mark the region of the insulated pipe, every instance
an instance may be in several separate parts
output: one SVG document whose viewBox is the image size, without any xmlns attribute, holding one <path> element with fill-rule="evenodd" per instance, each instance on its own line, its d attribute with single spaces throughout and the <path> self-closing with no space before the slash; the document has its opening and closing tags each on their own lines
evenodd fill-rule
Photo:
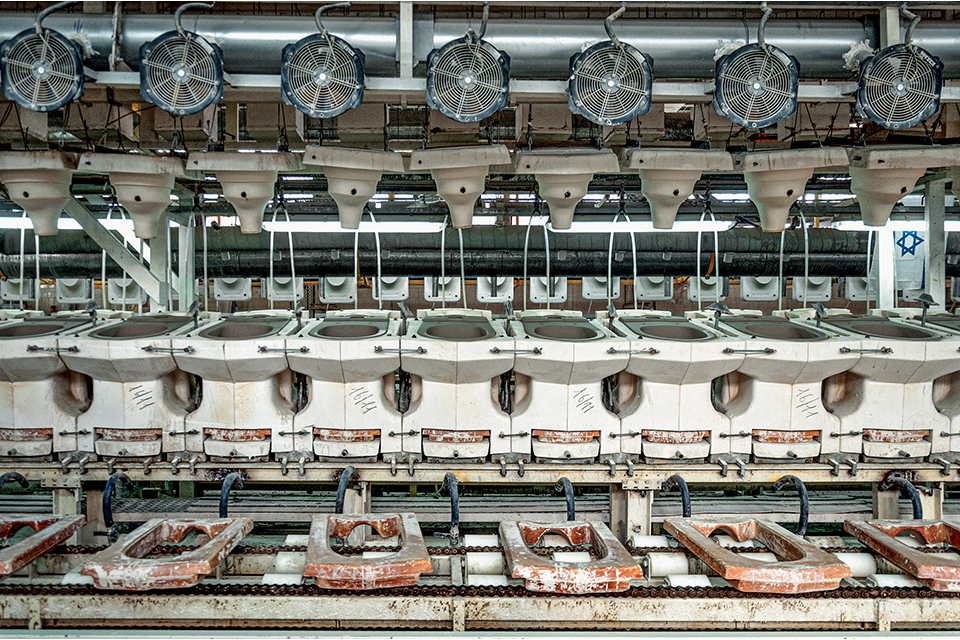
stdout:
<svg viewBox="0 0 960 640">
<path fill-rule="evenodd" d="M 667 492 L 675 486 L 677 487 L 681 494 L 682 508 L 682 517 L 687 518 L 691 516 L 692 511 L 690 494 L 688 486 L 685 480 L 679 475 L 676 474 L 669 477 L 662 486 L 661 492 Z"/>
<path fill-rule="evenodd" d="M 29 487 L 29 483 L 22 474 L 12 471 L 3 474 L 0 478 L 0 489 L 9 482 L 13 481 L 18 483 L 22 489 L 26 489 Z"/>
<path fill-rule="evenodd" d="M 803 482 L 797 477 L 793 475 L 785 475 L 776 482 L 773 487 L 773 491 L 780 491 L 789 483 L 793 483 L 797 489 L 801 503 L 800 511 L 796 534 L 802 537 L 805 535 L 808 524 L 809 516 L 809 499 L 807 490 Z"/>
<path fill-rule="evenodd" d="M 900 476 L 891 474 L 878 485 L 878 491 L 885 491 L 898 489 L 906 493 L 911 500 L 914 520 L 923 520 L 923 511 L 919 493 L 917 489 L 911 482 Z"/>
<path fill-rule="evenodd" d="M 234 472 L 225 477 L 222 484 L 219 502 L 219 517 L 224 518 L 228 517 L 228 506 L 230 493 L 235 484 L 237 489 L 243 489 L 243 484 L 242 479 L 238 473 Z"/>
<path fill-rule="evenodd" d="M 126 474 L 122 472 L 117 472 L 110 476 L 105 486 L 102 498 L 102 507 L 104 522 L 107 529 L 111 529 L 114 523 L 112 513 L 112 503 L 114 488 L 118 481 L 130 491 L 134 490 L 134 486 Z"/>
<path fill-rule="evenodd" d="M 566 500 L 567 522 L 573 522 L 576 518 L 574 495 L 574 490 L 571 481 L 566 477 L 560 477 L 555 486 L 555 491 L 564 493 Z"/>
<path fill-rule="evenodd" d="M 721 41 L 753 40 L 753 22 L 731 19 L 636 19 L 631 16 L 617 20 L 617 37 L 655 58 L 657 78 L 713 78 L 715 52 Z M 566 79 L 569 75 L 569 58 L 587 44 L 607 39 L 601 14 L 595 19 L 490 19 L 485 39 L 511 56 L 511 76 L 517 78 Z M 216 14 L 187 14 L 182 25 L 223 48 L 226 73 L 279 74 L 282 47 L 316 33 L 314 22 L 303 16 L 226 15 Z M 847 78 L 841 56 L 863 39 L 877 49 L 877 19 L 872 15 L 862 21 L 778 21 L 766 31 L 767 41 L 798 58 L 802 77 Z M 396 77 L 399 22 L 395 16 L 382 18 L 365 16 L 325 17 L 323 26 L 365 53 L 367 75 Z M 95 53 L 84 62 L 98 71 L 109 69 L 108 59 L 114 47 L 112 14 L 59 13 L 46 18 L 44 26 L 68 35 L 78 33 Z M 139 68 L 139 46 L 174 28 L 171 14 L 133 15 L 121 13 L 117 43 L 119 58 L 134 70 Z M 414 15 L 413 64 L 425 61 L 429 51 L 463 35 L 471 23 L 467 19 L 435 20 L 429 12 Z M 945 72 L 957 74 L 960 51 L 955 46 L 955 29 L 951 23 L 925 25 L 914 42 L 944 59 Z M 0 39 L 5 40 L 33 25 L 36 14 L 4 12 L 0 26 Z M 941 46 L 929 47 L 929 40 Z"/>
<path fill-rule="evenodd" d="M 351 465 L 346 467 L 342 472 L 339 481 L 336 497 L 335 510 L 335 514 L 343 514 L 345 495 L 347 488 L 352 477 L 355 475 L 356 471 L 355 467 Z"/>
</svg>

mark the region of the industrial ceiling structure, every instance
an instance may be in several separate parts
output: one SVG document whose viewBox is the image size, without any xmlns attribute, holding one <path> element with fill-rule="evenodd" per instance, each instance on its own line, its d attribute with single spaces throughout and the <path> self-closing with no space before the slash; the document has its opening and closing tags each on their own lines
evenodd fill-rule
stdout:
<svg viewBox="0 0 960 640">
<path fill-rule="evenodd" d="M 960 580 L 960 317 L 960 206 L 960 9 L 951 2 L 486 2 L 400 2 L 7 2 L 0 16 L 0 628 L 41 630 L 122 627 L 132 635 L 246 627 L 277 636 L 297 630 L 584 631 L 958 631 Z"/>
</svg>

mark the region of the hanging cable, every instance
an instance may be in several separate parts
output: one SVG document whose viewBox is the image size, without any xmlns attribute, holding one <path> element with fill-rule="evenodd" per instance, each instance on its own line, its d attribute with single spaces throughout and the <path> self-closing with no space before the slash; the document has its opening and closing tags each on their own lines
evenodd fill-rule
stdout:
<svg viewBox="0 0 960 640">
<path fill-rule="evenodd" d="M 872 253 L 873 249 L 872 245 L 874 230 L 868 230 L 866 262 L 866 312 L 869 316 L 870 302 L 870 283 L 872 264 Z"/>
<path fill-rule="evenodd" d="M 702 242 L 702 228 L 697 231 L 697 254 L 696 258 L 697 268 L 697 294 L 698 311 L 702 310 L 701 260 Z M 715 269 L 715 277 L 717 282 L 716 295 L 716 302 L 721 302 L 722 286 L 722 282 L 720 274 L 719 245 L 719 234 L 715 227 L 713 232 L 714 238 L 714 249 L 716 257 L 714 261 Z M 711 207 L 709 189 L 705 195 L 705 201 L 704 208 L 699 221 L 703 223 L 707 214 L 710 215 L 711 221 L 716 222 L 716 219 Z"/>
<path fill-rule="evenodd" d="M 607 289 L 607 294 L 608 310 L 612 303 L 612 262 L 615 228 L 610 233 L 608 252 Z M 638 274 L 636 252 L 636 240 L 635 231 L 631 228 L 630 233 L 632 253 L 633 273 L 633 296 L 634 310 L 638 309 L 638 302 L 636 290 L 636 283 Z M 614 216 L 613 223 L 616 224 L 622 216 L 628 224 L 633 223 L 625 210 L 625 200 L 623 192 L 623 187 L 621 186 L 620 197 L 620 206 L 617 214 Z"/>
<path fill-rule="evenodd" d="M 34 309 L 38 311 L 40 308 L 40 258 L 39 237 L 34 233 L 35 255 L 35 271 L 34 292 L 35 300 Z"/>
<path fill-rule="evenodd" d="M 439 291 L 441 298 L 441 308 L 446 309 L 446 289 L 445 284 L 446 280 L 445 271 L 445 231 L 450 218 L 449 213 L 445 217 L 441 229 L 440 264 L 441 270 Z"/>
<path fill-rule="evenodd" d="M 272 311 L 275 307 L 275 297 L 274 292 L 275 288 L 273 262 L 275 226 L 278 210 L 282 210 L 288 229 L 288 239 L 290 256 L 291 286 L 293 292 L 292 297 L 292 308 L 296 307 L 296 294 L 297 290 L 296 281 L 293 235 L 290 225 L 290 218 L 283 197 L 283 188 L 282 181 L 278 180 L 275 185 L 275 189 L 270 237 L 269 277 L 268 286 L 269 304 Z"/>
<path fill-rule="evenodd" d="M 523 281 L 522 285 L 523 299 L 523 310 L 527 311 L 527 285 L 528 263 L 528 255 L 529 241 L 532 224 L 534 217 L 540 217 L 540 203 L 538 194 L 534 193 L 534 208 L 529 218 L 525 235 L 523 257 Z"/>
<path fill-rule="evenodd" d="M 375 241 L 377 256 L 377 281 L 380 282 L 382 275 L 382 255 L 379 230 L 377 227 L 377 222 L 371 209 L 365 205 L 365 209 L 373 223 L 373 232 Z M 378 303 L 378 308 L 381 309 L 383 308 L 382 294 Z"/>
<path fill-rule="evenodd" d="M 546 309 L 551 309 L 551 302 L 553 291 L 553 282 L 551 276 L 550 251 L 549 238 L 549 231 L 545 222 L 542 226 L 545 246 L 546 270 L 546 280 L 545 284 L 546 288 Z"/>
<path fill-rule="evenodd" d="M 25 234 L 27 219 L 26 210 L 22 214 L 20 234 L 19 270 L 19 307 L 24 310 L 23 288 L 25 276 Z"/>
</svg>

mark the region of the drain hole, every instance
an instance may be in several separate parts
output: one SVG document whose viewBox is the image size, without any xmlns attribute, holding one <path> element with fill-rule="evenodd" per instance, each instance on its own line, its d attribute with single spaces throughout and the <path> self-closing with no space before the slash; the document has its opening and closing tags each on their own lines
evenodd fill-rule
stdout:
<svg viewBox="0 0 960 640">
<path fill-rule="evenodd" d="M 905 194 L 907 191 L 907 187 L 902 187 L 900 191 L 901 194 Z"/>
<path fill-rule="evenodd" d="M 679 191 L 680 190 L 676 189 L 673 192 L 674 197 L 679 195 Z"/>
<path fill-rule="evenodd" d="M 351 195 L 355 195 L 357 194 L 357 190 L 354 188 L 352 189 L 351 190 Z"/>
<path fill-rule="evenodd" d="M 141 202 L 142 199 L 140 195 L 138 195 L 134 198 L 136 202 Z"/>
<path fill-rule="evenodd" d="M 460 187 L 460 190 L 459 190 L 461 194 L 465 194 L 466 192 L 466 188 L 464 187 Z"/>
<path fill-rule="evenodd" d="M 241 197 L 245 199 L 247 197 L 247 193 L 248 192 L 244 191 L 240 193 Z"/>
<path fill-rule="evenodd" d="M 23 197 L 26 198 L 30 197 L 29 196 L 29 193 L 26 191 L 23 192 Z"/>
<path fill-rule="evenodd" d="M 566 191 L 564 197 L 567 198 L 571 197 L 571 193 L 568 191 Z"/>
<path fill-rule="evenodd" d="M 788 197 L 793 195 L 794 193 L 795 192 L 791 189 L 786 192 L 786 194 Z"/>
</svg>

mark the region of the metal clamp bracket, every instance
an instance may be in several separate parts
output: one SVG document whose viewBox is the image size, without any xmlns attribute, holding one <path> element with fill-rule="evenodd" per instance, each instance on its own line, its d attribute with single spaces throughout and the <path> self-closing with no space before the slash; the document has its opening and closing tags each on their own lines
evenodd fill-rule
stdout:
<svg viewBox="0 0 960 640">
<path fill-rule="evenodd" d="M 90 431 L 85 429 L 74 431 L 66 431 L 66 430 L 58 432 L 59 437 L 60 436 L 86 435 L 91 433 Z"/>
<path fill-rule="evenodd" d="M 412 429 L 406 432 L 397 432 L 391 431 L 387 434 L 391 437 L 402 436 L 406 435 L 407 436 L 415 436 L 420 434 L 420 432 Z"/>
<path fill-rule="evenodd" d="M 622 350 L 612 347 L 607 350 L 607 354 L 622 354 L 637 355 L 641 354 L 656 355 L 661 351 L 652 347 L 646 349 L 634 350 Z"/>
<path fill-rule="evenodd" d="M 70 352 L 74 353 L 79 352 L 79 348 L 77 346 L 73 346 L 65 348 L 53 347 L 43 347 L 36 345 L 28 345 L 25 349 L 29 352 L 36 352 L 40 351 L 45 352 Z"/>
<path fill-rule="evenodd" d="M 631 431 L 627 433 L 616 434 L 618 433 L 610 433 L 609 436 L 611 438 L 632 438 L 641 435 L 641 432 Z"/>
<path fill-rule="evenodd" d="M 424 354 L 428 351 L 423 347 L 418 347 L 415 349 L 394 349 L 384 348 L 380 345 L 374 346 L 374 352 L 379 353 L 395 353 L 397 354 L 410 353 Z"/>
<path fill-rule="evenodd" d="M 141 350 L 148 352 L 180 353 L 194 353 L 195 349 L 191 346 L 180 348 L 171 348 L 148 346 L 144 346 Z"/>
<path fill-rule="evenodd" d="M 277 435 L 284 436 L 301 436 L 308 435 L 309 431 L 306 429 L 302 429 L 297 431 L 279 431 Z"/>
<path fill-rule="evenodd" d="M 736 438 L 751 437 L 753 433 L 741 431 L 736 434 L 725 434 L 723 433 L 719 434 L 719 438 Z"/>
<path fill-rule="evenodd" d="M 840 353 L 876 353 L 889 354 L 893 353 L 892 348 L 886 347 L 882 347 L 874 349 L 852 349 L 848 347 L 840 347 L 839 350 Z"/>
<path fill-rule="evenodd" d="M 849 432 L 831 432 L 830 437 L 836 438 L 840 437 L 853 436 L 861 436 L 863 431 L 851 431 Z"/>
<path fill-rule="evenodd" d="M 495 347 L 490 349 L 490 353 L 496 354 L 505 353 L 511 353 L 515 354 L 528 353 L 536 355 L 542 354 L 542 349 L 538 347 L 535 347 L 531 349 L 502 349 Z"/>
<path fill-rule="evenodd" d="M 498 436 L 500 438 L 515 438 L 520 437 L 518 438 L 526 437 L 530 435 L 530 433 L 526 431 L 522 431 L 518 433 L 514 434 L 506 434 L 505 432 L 501 431 Z"/>
<path fill-rule="evenodd" d="M 775 349 L 769 347 L 762 349 L 754 349 L 756 350 L 745 349 L 739 350 L 728 347 L 722 350 L 723 354 L 743 354 L 747 355 L 754 354 L 763 354 L 768 355 L 776 353 Z"/>
<path fill-rule="evenodd" d="M 260 353 L 294 353 L 298 352 L 303 353 L 309 353 L 309 348 L 305 346 L 300 347 L 295 349 L 277 348 L 270 348 L 262 345 L 257 347 L 257 351 Z"/>
</svg>

